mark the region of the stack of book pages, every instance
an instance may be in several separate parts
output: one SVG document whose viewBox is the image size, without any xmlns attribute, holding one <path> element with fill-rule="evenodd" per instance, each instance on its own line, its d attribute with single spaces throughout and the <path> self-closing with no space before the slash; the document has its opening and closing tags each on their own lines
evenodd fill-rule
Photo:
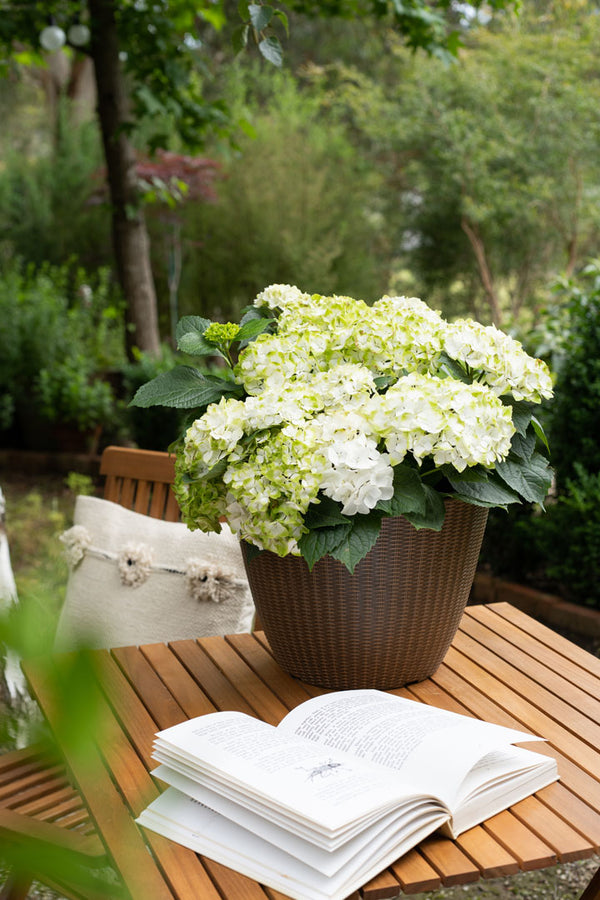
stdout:
<svg viewBox="0 0 600 900">
<path fill-rule="evenodd" d="M 157 733 L 152 756 L 160 763 L 154 774 L 169 786 L 140 816 L 137 823 L 299 900 L 342 900 L 438 828 L 452 838 L 557 779 L 556 760 L 513 744 L 541 740 L 529 734 L 463 716 L 375 690 L 333 692 L 310 699 L 292 711 L 275 727 L 239 712 L 217 712 L 185 722 Z"/>
</svg>

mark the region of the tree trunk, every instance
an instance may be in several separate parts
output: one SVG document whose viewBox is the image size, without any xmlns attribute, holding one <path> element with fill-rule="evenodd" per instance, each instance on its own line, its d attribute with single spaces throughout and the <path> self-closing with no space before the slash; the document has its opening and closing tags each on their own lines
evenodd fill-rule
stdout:
<svg viewBox="0 0 600 900">
<path fill-rule="evenodd" d="M 134 346 L 153 355 L 158 355 L 160 349 L 155 288 L 150 264 L 149 241 L 143 211 L 140 206 L 135 174 L 135 151 L 126 133 L 126 127 L 129 123 L 129 101 L 126 84 L 119 57 L 118 35 L 115 19 L 115 0 L 88 0 L 92 22 L 92 37 L 91 50 L 97 86 L 97 108 L 102 134 L 112 211 L 112 230 L 117 272 L 127 306 L 127 347 L 130 358 Z"/>
<path fill-rule="evenodd" d="M 471 226 L 467 219 L 463 217 L 461 221 L 461 227 L 467 236 L 476 257 L 480 276 L 490 307 L 493 324 L 497 327 L 501 326 L 502 315 L 491 272 L 486 258 L 484 245 L 476 227 Z"/>
</svg>

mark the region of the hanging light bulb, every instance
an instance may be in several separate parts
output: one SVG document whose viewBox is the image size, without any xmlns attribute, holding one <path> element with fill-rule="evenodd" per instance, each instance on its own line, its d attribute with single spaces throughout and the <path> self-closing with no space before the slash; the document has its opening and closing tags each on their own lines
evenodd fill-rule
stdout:
<svg viewBox="0 0 600 900">
<path fill-rule="evenodd" d="M 62 28 L 54 24 L 50 24 L 41 31 L 40 36 L 40 43 L 43 48 L 49 52 L 53 52 L 58 50 L 66 43 L 66 35 Z"/>
<path fill-rule="evenodd" d="M 76 22 L 69 29 L 67 35 L 69 43 L 75 47 L 81 47 L 86 45 L 90 39 L 90 30 L 87 25 Z"/>
</svg>

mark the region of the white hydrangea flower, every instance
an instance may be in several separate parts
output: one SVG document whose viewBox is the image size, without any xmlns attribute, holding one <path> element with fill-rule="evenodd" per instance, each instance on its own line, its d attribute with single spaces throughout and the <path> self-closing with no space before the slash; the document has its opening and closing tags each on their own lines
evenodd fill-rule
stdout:
<svg viewBox="0 0 600 900">
<path fill-rule="evenodd" d="M 465 363 L 473 369 L 482 373 L 485 381 L 499 395 L 510 393 L 517 400 L 525 400 L 538 403 L 553 396 L 551 375 L 547 366 L 542 360 L 531 357 L 524 350 L 521 343 L 493 326 L 484 326 L 470 319 L 463 319 L 447 325 L 444 342 L 444 348 L 450 357 Z"/>
<path fill-rule="evenodd" d="M 239 537 L 279 554 L 297 553 L 307 510 L 320 491 L 340 502 L 346 515 L 366 514 L 382 499 L 393 497 L 393 467 L 410 455 L 420 466 L 426 459 L 428 468 L 451 464 L 458 472 L 476 464 L 491 468 L 507 456 L 515 430 L 510 406 L 503 404 L 499 396 L 510 392 L 514 398 L 538 401 L 552 393 L 549 374 L 543 363 L 528 356 L 519 344 L 498 330 L 463 321 L 450 325 L 418 298 L 384 297 L 371 307 L 350 297 L 309 295 L 290 285 L 270 285 L 254 302 L 277 311 L 277 334 L 263 333 L 241 352 L 234 374 L 248 395 L 242 400 L 228 398 L 210 406 L 187 432 L 183 452 L 178 455 L 176 493 L 191 526 L 219 531 L 219 518 L 225 516 Z M 473 369 L 477 378 L 471 385 L 439 373 L 439 362 L 443 351 Z M 224 469 L 219 478 L 204 477 L 218 462 Z"/>
<path fill-rule="evenodd" d="M 310 302 L 310 296 L 302 292 L 295 286 L 284 284 L 272 284 L 259 293 L 254 302 L 254 306 L 258 307 L 265 306 L 271 309 L 284 309 L 289 305 L 293 305 L 300 302 Z"/>
<path fill-rule="evenodd" d="M 390 499 L 393 495 L 393 471 L 388 454 L 379 452 L 375 441 L 361 435 L 350 440 L 333 444 L 327 451 L 327 457 L 330 465 L 321 479 L 321 488 L 326 495 L 343 504 L 342 513 L 346 515 L 354 515 L 358 513 L 368 513 L 381 500 Z"/>
</svg>

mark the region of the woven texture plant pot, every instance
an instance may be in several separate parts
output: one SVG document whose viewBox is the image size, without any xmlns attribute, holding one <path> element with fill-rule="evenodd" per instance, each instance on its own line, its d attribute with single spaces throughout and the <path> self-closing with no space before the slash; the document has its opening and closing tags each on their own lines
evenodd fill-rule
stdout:
<svg viewBox="0 0 600 900">
<path fill-rule="evenodd" d="M 353 575 L 339 562 L 327 556 L 315 564 L 311 573 L 302 557 L 289 556 L 281 558 L 267 550 L 250 559 L 247 546 L 241 542 L 245 565 L 255 604 L 275 659 L 285 671 L 309 683 L 333 689 L 394 688 L 429 677 L 441 663 L 458 628 L 473 581 L 487 518 L 487 509 L 449 499 L 446 503 L 446 516 L 442 531 L 417 530 L 403 517 L 383 519 L 380 536 L 368 555 L 357 565 Z"/>
</svg>

